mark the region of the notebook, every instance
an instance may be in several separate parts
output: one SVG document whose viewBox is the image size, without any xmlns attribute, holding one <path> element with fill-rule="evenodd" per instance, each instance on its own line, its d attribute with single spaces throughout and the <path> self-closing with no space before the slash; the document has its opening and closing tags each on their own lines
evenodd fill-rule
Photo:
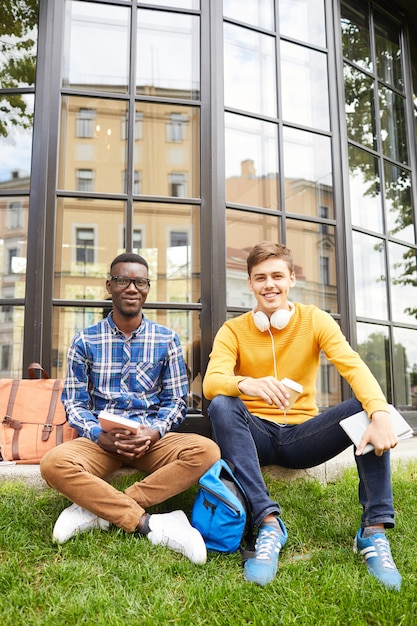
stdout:
<svg viewBox="0 0 417 626">
<path fill-rule="evenodd" d="M 115 428 L 122 428 L 128 430 L 133 434 L 137 434 L 138 426 L 138 422 L 104 411 L 100 411 L 98 418 L 101 428 L 106 432 L 111 430 Z"/>
<path fill-rule="evenodd" d="M 340 421 L 340 424 L 357 448 L 366 429 L 370 423 L 370 419 L 365 411 L 361 411 Z M 388 404 L 394 429 L 399 439 L 399 440 L 411 437 L 413 436 L 413 430 L 394 406 Z M 374 449 L 373 444 L 369 444 L 364 448 L 363 455 Z"/>
</svg>

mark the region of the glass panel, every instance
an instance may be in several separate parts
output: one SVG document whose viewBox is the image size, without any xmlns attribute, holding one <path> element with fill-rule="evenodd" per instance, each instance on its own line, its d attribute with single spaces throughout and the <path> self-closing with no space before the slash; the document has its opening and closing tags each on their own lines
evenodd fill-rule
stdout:
<svg viewBox="0 0 417 626">
<path fill-rule="evenodd" d="M 8 95 L 2 94 L 0 98 L 0 190 L 11 189 L 28 190 L 30 185 L 32 142 L 33 106 L 35 96 L 27 94 L 18 94 Z"/>
<path fill-rule="evenodd" d="M 239 307 L 252 308 L 255 303 L 252 292 L 249 291 L 247 283 L 247 269 L 246 260 L 250 250 L 259 241 L 280 241 L 280 218 L 252 212 L 227 209 L 226 214 L 226 248 L 227 296 L 227 305 L 231 307 Z"/>
<path fill-rule="evenodd" d="M 357 323 L 357 351 L 368 366 L 380 385 L 385 396 L 390 403 L 392 401 L 390 374 L 390 355 L 388 330 L 386 327 L 362 323 Z"/>
<path fill-rule="evenodd" d="M 104 285 L 110 262 L 120 253 L 125 251 L 125 204 L 120 201 L 113 201 L 70 198 L 66 199 L 58 198 L 57 203 L 54 278 L 54 297 L 67 300 L 103 300 L 108 297 Z"/>
<path fill-rule="evenodd" d="M 291 290 L 290 299 L 307 304 L 313 304 L 333 314 L 338 313 L 336 266 L 336 247 L 335 230 L 333 226 L 298 220 L 286 219 L 287 235 L 287 245 L 293 252 L 295 264 L 296 284 Z"/>
<path fill-rule="evenodd" d="M 369 153 L 349 144 L 349 169 L 350 203 L 352 224 L 366 229 L 381 233 L 383 232 L 383 221 L 381 199 L 381 183 L 379 169 L 379 159 Z"/>
<path fill-rule="evenodd" d="M 328 361 L 322 352 L 320 355 L 320 366 L 316 383 L 316 402 L 319 410 L 324 410 L 328 407 L 335 406 L 342 401 L 341 388 L 341 377 L 335 366 Z"/>
<path fill-rule="evenodd" d="M 391 286 L 392 317 L 394 321 L 415 324 L 417 317 L 417 259 L 416 250 L 405 246 L 390 242 L 389 247 L 390 272 Z"/>
<path fill-rule="evenodd" d="M 51 376 L 54 378 L 64 378 L 66 374 L 67 364 L 67 353 L 69 345 L 72 339 L 77 332 L 89 326 L 98 322 L 108 314 L 108 309 L 88 307 L 84 308 L 78 307 L 54 307 L 53 312 L 52 358 Z M 105 284 L 105 274 L 99 282 L 101 287 L 102 299 L 106 293 Z M 109 269 L 106 265 L 106 276 Z M 113 258 L 109 258 L 109 264 Z"/>
<path fill-rule="evenodd" d="M 200 193 L 200 116 L 198 108 L 168 104 L 156 104 L 149 102 L 142 102 L 136 104 L 136 115 L 143 118 L 143 138 L 136 136 L 134 152 L 134 170 L 139 172 L 140 184 L 140 194 L 181 197 L 199 197 Z"/>
<path fill-rule="evenodd" d="M 224 17 L 247 23 L 250 25 L 270 30 L 274 30 L 274 0 L 257 0 L 254 2 L 242 2 L 242 0 L 223 0 L 223 11 Z"/>
<path fill-rule="evenodd" d="M 0 89 L 31 86 L 35 84 L 36 64 L 36 48 L 38 32 L 37 26 L 38 22 L 38 2 L 34 0 L 21 0 L 15 1 L 2 2 L 0 21 Z M 0 122 L 0 135 L 2 134 Z"/>
<path fill-rule="evenodd" d="M 190 391 L 189 402 L 190 407 L 201 410 L 202 406 L 202 371 L 201 348 L 201 336 L 200 311 L 170 311 L 168 314 L 168 326 L 176 330 L 180 337 L 189 376 L 189 387 Z M 145 314 L 148 315 L 148 309 Z M 179 326 L 178 322 L 182 323 Z"/>
<path fill-rule="evenodd" d="M 344 70 L 345 106 L 347 130 L 349 138 L 357 143 L 376 150 L 377 145 L 376 140 L 375 111 L 374 107 L 373 86 L 373 81 L 367 77 L 361 72 L 345 63 Z"/>
<path fill-rule="evenodd" d="M 280 34 L 306 42 L 313 45 L 325 47 L 326 45 L 325 23 L 324 4 L 324 0 L 279 0 L 279 20 Z"/>
<path fill-rule="evenodd" d="M 330 219 L 334 219 L 331 147 L 330 139 L 316 134 L 284 127 L 283 131 L 284 141 L 284 150 L 283 165 L 285 180 L 285 207 L 288 212 Z"/>
<path fill-rule="evenodd" d="M 405 102 L 404 98 L 387 88 L 379 87 L 379 94 L 380 115 L 381 123 L 381 134 L 383 151 L 385 155 L 394 160 L 404 163 L 408 163 L 408 155 L 406 131 Z"/>
<path fill-rule="evenodd" d="M 356 312 L 357 316 L 387 320 L 388 316 L 387 275 L 385 256 L 385 246 L 383 240 L 361 233 L 353 232 L 353 251 L 356 307 Z"/>
<path fill-rule="evenodd" d="M 127 103 L 122 101 L 87 98 L 79 96 L 64 97 L 62 98 L 61 119 L 61 130 L 59 163 L 58 186 L 62 189 L 86 192 L 104 192 L 119 193 L 125 191 L 124 181 L 121 174 L 126 170 L 126 160 L 127 144 L 125 132 L 127 109 Z"/>
<path fill-rule="evenodd" d="M 73 88 L 117 92 L 126 92 L 128 83 L 128 64 L 130 44 L 129 27 L 130 12 L 128 7 L 106 5 L 102 3 L 84 2 L 74 1 L 66 2 L 66 20 L 67 24 L 62 67 L 63 86 Z"/>
<path fill-rule="evenodd" d="M 397 407 L 404 406 L 411 406 L 417 409 L 417 330 L 401 328 L 394 328 L 394 360 L 393 369 L 395 389 L 395 396 L 394 403 Z"/>
<path fill-rule="evenodd" d="M 200 210 L 198 206 L 175 204 L 135 203 L 134 208 L 134 230 L 136 234 L 141 233 L 141 247 L 140 252 L 147 260 L 149 264 L 149 274 L 152 281 L 148 301 L 180 303 L 193 302 L 199 302 L 201 294 L 200 283 Z"/>
<path fill-rule="evenodd" d="M 200 0 L 140 0 L 141 4 L 147 4 L 152 5 L 178 8 L 183 9 L 192 9 L 196 10 L 200 9 Z"/>
<path fill-rule="evenodd" d="M 411 185 L 410 172 L 400 168 L 386 161 L 384 162 L 385 196 L 388 234 L 411 243 L 415 243 L 415 237 L 413 223 L 413 215 L 411 195 Z"/>
<path fill-rule="evenodd" d="M 275 124 L 232 114 L 226 112 L 225 119 L 226 198 L 227 202 L 273 209 L 279 209 L 278 164 L 278 145 L 277 128 Z"/>
<path fill-rule="evenodd" d="M 402 64 L 400 42 L 400 30 L 399 26 L 376 12 L 375 13 L 375 36 L 376 58 L 378 78 L 381 79 L 395 88 L 403 90 Z"/>
<path fill-rule="evenodd" d="M 29 197 L 21 196 L 14 196 L 6 197 L 0 196 L 0 258 L 1 262 L 0 281 L 0 298 L 23 298 L 25 294 L 26 267 L 27 253 L 27 238 Z"/>
<path fill-rule="evenodd" d="M 173 329 L 179 336 L 189 375 L 190 385 L 190 394 L 188 400 L 189 407 L 196 409 L 201 408 L 202 389 L 201 380 L 200 335 L 199 312 L 195 311 L 167 310 L 156 310 L 146 308 L 144 312 L 146 317 L 158 323 Z M 55 307 L 53 314 L 52 367 L 51 375 L 55 378 L 62 378 L 66 376 L 68 346 L 76 333 L 82 329 L 98 322 L 107 315 L 111 308 L 99 307 Z M 105 275 L 101 281 L 103 293 L 105 291 Z M 109 258 L 109 263 L 113 260 Z"/>
<path fill-rule="evenodd" d="M 275 55 L 275 38 L 244 28 L 225 23 L 224 28 L 224 88 L 225 106 L 248 111 L 271 117 L 276 117 L 276 78 Z"/>
<path fill-rule="evenodd" d="M 0 306 L 0 378 L 22 378 L 23 344 L 24 306 L 12 306 L 4 304 Z"/>
<path fill-rule="evenodd" d="M 329 108 L 327 62 L 327 55 L 301 46 L 281 41 L 281 84 L 285 86 L 291 86 L 291 88 L 285 88 L 281 89 L 283 119 L 294 123 L 326 130 L 330 129 Z"/>
<path fill-rule="evenodd" d="M 189 99 L 200 99 L 200 53 L 199 30 L 199 17 L 182 14 L 168 13 L 158 11 L 138 10 L 137 47 L 136 94 L 142 94 L 163 97 Z"/>
<path fill-rule="evenodd" d="M 372 71 L 373 67 L 371 56 L 370 45 L 368 4 L 360 0 L 350 0 L 348 3 L 341 1 L 341 19 L 342 41 L 343 52 L 344 56 L 365 70 Z"/>
</svg>

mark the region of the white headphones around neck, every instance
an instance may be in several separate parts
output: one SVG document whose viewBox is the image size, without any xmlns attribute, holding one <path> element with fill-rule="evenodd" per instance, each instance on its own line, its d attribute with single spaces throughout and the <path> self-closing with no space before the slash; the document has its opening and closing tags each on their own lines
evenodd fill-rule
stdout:
<svg viewBox="0 0 417 626">
<path fill-rule="evenodd" d="M 255 324 L 258 329 L 262 332 L 269 330 L 270 326 L 279 330 L 280 330 L 286 327 L 295 311 L 295 307 L 292 303 L 288 303 L 290 307 L 290 310 L 283 309 L 279 309 L 272 314 L 270 320 L 264 312 L 252 310 L 253 319 Z"/>
</svg>

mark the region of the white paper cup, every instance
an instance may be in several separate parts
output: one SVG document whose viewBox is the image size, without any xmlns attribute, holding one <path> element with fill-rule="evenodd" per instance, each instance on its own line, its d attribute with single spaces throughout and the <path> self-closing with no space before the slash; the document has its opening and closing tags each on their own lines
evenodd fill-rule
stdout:
<svg viewBox="0 0 417 626">
<path fill-rule="evenodd" d="M 290 403 L 285 409 L 290 409 L 296 400 L 303 391 L 303 386 L 300 384 L 288 378 L 285 378 L 280 381 L 287 387 L 290 397 L 286 400 Z"/>
</svg>

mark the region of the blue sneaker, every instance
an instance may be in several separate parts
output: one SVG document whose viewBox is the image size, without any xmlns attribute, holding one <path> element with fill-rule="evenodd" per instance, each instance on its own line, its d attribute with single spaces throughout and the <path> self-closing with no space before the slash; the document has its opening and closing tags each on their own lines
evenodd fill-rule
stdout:
<svg viewBox="0 0 417 626">
<path fill-rule="evenodd" d="M 255 557 L 248 559 L 244 565 L 244 575 L 246 580 L 263 586 L 272 581 L 276 574 L 278 566 L 278 559 L 280 550 L 285 544 L 288 538 L 288 534 L 284 524 L 278 517 L 277 519 L 281 527 L 281 531 L 274 526 L 264 525 L 260 527 L 255 546 Z"/>
<path fill-rule="evenodd" d="M 392 556 L 389 543 L 384 533 L 376 533 L 366 539 L 362 537 L 363 530 L 361 527 L 356 536 L 353 549 L 363 556 L 368 568 L 369 573 L 375 577 L 383 584 L 389 588 L 400 590 L 402 581 L 402 578 L 395 565 Z"/>
</svg>

